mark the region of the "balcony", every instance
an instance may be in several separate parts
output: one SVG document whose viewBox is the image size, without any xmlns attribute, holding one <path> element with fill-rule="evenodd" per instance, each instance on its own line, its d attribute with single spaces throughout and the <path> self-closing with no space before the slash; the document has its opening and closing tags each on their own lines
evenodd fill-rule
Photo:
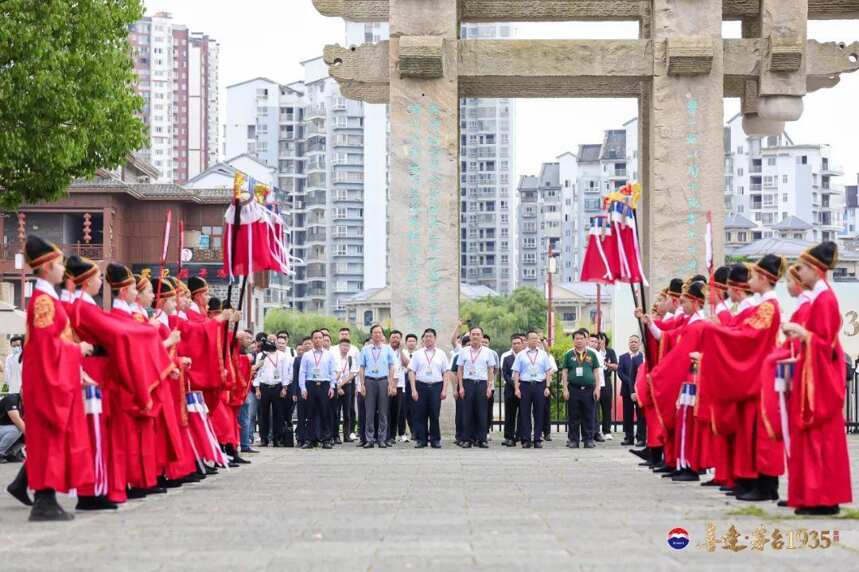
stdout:
<svg viewBox="0 0 859 572">
<path fill-rule="evenodd" d="M 102 260 L 104 257 L 104 251 L 103 244 L 86 244 L 77 243 L 73 244 L 56 244 L 63 252 L 66 257 L 75 255 L 95 260 Z M 0 245 L 0 259 L 5 260 L 14 260 L 16 254 L 21 251 L 17 243 L 9 243 L 11 244 Z"/>
<path fill-rule="evenodd" d="M 749 173 L 753 174 L 758 173 L 762 173 L 762 165 L 760 164 L 752 164 L 749 168 Z"/>
<path fill-rule="evenodd" d="M 192 261 L 196 263 L 200 263 L 204 262 L 209 263 L 220 263 L 223 259 L 223 252 L 221 248 L 191 248 L 192 256 Z"/>
<path fill-rule="evenodd" d="M 322 104 L 315 105 L 309 106 L 305 109 L 305 119 L 310 120 L 316 118 L 326 118 L 326 113 L 325 106 Z"/>
</svg>

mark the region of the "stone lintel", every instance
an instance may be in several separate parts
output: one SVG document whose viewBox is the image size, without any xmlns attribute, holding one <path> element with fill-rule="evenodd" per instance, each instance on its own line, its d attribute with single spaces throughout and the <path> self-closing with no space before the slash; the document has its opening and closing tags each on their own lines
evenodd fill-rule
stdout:
<svg viewBox="0 0 859 572">
<path fill-rule="evenodd" d="M 803 53 L 803 43 L 800 39 L 771 36 L 770 41 L 770 56 L 768 70 L 775 72 L 792 72 L 799 71 L 801 68 Z"/>
<path fill-rule="evenodd" d="M 400 36 L 398 46 L 398 69 L 401 77 L 424 79 L 442 78 L 444 74 L 443 53 L 443 45 L 444 41 L 441 36 Z"/>
<path fill-rule="evenodd" d="M 714 53 L 713 40 L 709 38 L 686 37 L 668 38 L 666 47 L 667 69 L 669 75 L 676 76 L 701 75 L 709 74 L 712 68 Z"/>
<path fill-rule="evenodd" d="M 459 40 L 460 94 L 464 97 L 635 97 L 639 95 L 641 83 L 652 75 L 652 42 L 648 40 L 513 40 Z M 387 103 L 389 86 L 388 41 L 377 44 L 347 48 L 328 45 L 323 56 L 333 77 L 339 81 L 344 97 L 375 103 Z M 850 62 L 850 54 L 859 54 L 859 41 L 849 44 L 825 43 L 809 40 L 806 45 L 807 86 L 809 91 L 835 85 L 838 74 L 859 71 L 859 62 Z M 768 41 L 761 39 L 726 39 L 724 44 L 725 97 L 740 97 L 746 95 L 746 81 L 758 81 L 762 56 L 768 49 Z"/>
<path fill-rule="evenodd" d="M 461 21 L 482 21 L 493 22 L 516 21 L 637 20 L 648 13 L 643 1 L 635 0 L 462 0 L 461 11 Z M 313 0 L 314 6 L 323 16 L 340 17 L 350 21 L 365 22 L 387 21 L 389 17 L 389 0 Z M 859 19 L 859 0 L 808 0 L 808 20 Z M 757 17 L 760 13 L 760 0 L 723 0 L 723 19 L 730 20 Z"/>
</svg>

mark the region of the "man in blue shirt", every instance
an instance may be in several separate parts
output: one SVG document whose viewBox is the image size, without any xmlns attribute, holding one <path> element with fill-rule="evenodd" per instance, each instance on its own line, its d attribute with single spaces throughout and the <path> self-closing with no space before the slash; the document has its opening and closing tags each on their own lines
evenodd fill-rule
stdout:
<svg viewBox="0 0 859 572">
<path fill-rule="evenodd" d="M 534 421 L 533 432 L 533 448 L 542 448 L 543 426 L 543 420 L 546 398 L 549 394 L 548 384 L 552 371 L 552 364 L 547 353 L 540 346 L 540 336 L 534 331 L 529 331 L 527 335 L 527 348 L 519 352 L 512 366 L 515 396 L 520 399 L 519 416 L 519 435 L 523 448 L 530 448 L 532 444 L 532 412 Z"/>
<path fill-rule="evenodd" d="M 310 434 L 302 449 L 309 449 L 321 443 L 323 449 L 332 449 L 333 431 L 330 421 L 329 406 L 334 395 L 337 379 L 337 372 L 333 354 L 323 348 L 323 333 L 319 329 L 311 334 L 312 350 L 306 352 L 302 355 L 299 375 L 299 385 L 302 399 L 308 404 L 307 416 L 309 421 Z"/>
<path fill-rule="evenodd" d="M 465 436 L 462 448 L 469 448 L 473 445 L 483 448 L 487 448 L 488 420 L 488 400 L 491 394 L 492 388 L 490 380 L 494 381 L 497 362 L 492 350 L 482 344 L 483 332 L 481 327 L 472 327 L 469 333 L 469 346 L 460 349 L 457 372 L 459 397 L 463 401 L 462 406 Z"/>
<path fill-rule="evenodd" d="M 359 391 L 364 397 L 366 424 L 366 443 L 363 448 L 373 448 L 376 443 L 379 448 L 387 448 L 389 396 L 396 395 L 395 363 L 398 358 L 390 347 L 384 343 L 384 333 L 381 326 L 377 324 L 371 327 L 371 343 L 363 348 L 359 357 L 359 374 L 360 384 Z M 375 430 L 371 421 L 374 415 L 378 415 L 378 431 Z"/>
</svg>

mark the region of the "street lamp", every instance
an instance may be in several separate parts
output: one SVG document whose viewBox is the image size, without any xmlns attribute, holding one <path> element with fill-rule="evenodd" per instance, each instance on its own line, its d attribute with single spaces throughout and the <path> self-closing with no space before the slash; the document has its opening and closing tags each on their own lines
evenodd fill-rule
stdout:
<svg viewBox="0 0 859 572">
<path fill-rule="evenodd" d="M 554 252 L 552 239 L 548 239 L 547 262 L 546 268 L 547 276 L 546 282 L 547 288 L 546 296 L 547 298 L 547 335 L 548 345 L 551 347 L 554 341 L 554 322 L 553 299 L 553 275 L 557 273 L 557 258 L 559 253 Z"/>
</svg>

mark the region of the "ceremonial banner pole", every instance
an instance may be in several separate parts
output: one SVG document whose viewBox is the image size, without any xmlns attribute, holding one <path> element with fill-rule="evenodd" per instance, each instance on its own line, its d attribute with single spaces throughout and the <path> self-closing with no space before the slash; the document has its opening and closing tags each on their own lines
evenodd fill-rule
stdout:
<svg viewBox="0 0 859 572">
<path fill-rule="evenodd" d="M 233 284 L 233 271 L 237 248 L 238 233 L 241 227 L 241 185 L 243 178 L 241 174 L 237 172 L 234 179 L 234 195 L 233 199 L 234 215 L 233 225 L 231 231 L 230 242 L 229 277 L 229 281 L 226 299 L 224 307 L 231 307 L 231 300 Z M 225 320 L 224 325 L 223 358 L 226 359 L 227 353 L 229 326 L 229 322 Z M 245 273 L 242 284 L 242 294 L 244 289 L 244 285 L 247 278 Z M 253 199 L 253 189 L 249 189 L 252 201 Z M 241 308 L 241 297 L 239 303 Z"/>
<path fill-rule="evenodd" d="M 164 268 L 166 267 L 172 216 L 172 210 L 168 210 L 165 223 L 165 228 L 164 232 L 160 262 L 159 266 L 158 279 L 155 301 L 160 299 L 161 290 Z"/>
<path fill-rule="evenodd" d="M 705 248 L 706 256 L 706 260 L 709 276 L 709 299 L 711 312 L 711 316 L 716 314 L 716 305 L 714 283 L 715 280 L 714 273 L 713 236 L 712 235 L 712 211 L 708 210 L 707 214 L 706 233 L 706 244 Z"/>
</svg>

